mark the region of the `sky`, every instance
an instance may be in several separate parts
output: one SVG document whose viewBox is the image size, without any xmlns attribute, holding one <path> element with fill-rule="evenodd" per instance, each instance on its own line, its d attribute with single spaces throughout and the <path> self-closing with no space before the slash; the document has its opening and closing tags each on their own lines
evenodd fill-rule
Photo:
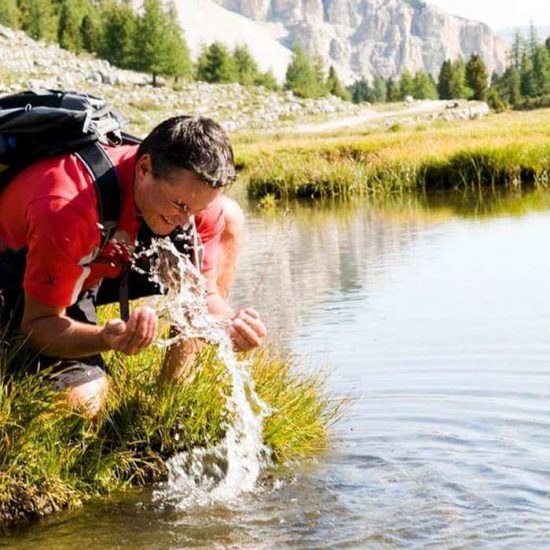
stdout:
<svg viewBox="0 0 550 550">
<path fill-rule="evenodd" d="M 550 26 L 550 0 L 427 0 L 428 4 L 434 5 L 451 14 L 484 22 L 496 31 L 511 27 L 524 26 L 529 26 L 531 20 L 538 26 Z"/>
</svg>

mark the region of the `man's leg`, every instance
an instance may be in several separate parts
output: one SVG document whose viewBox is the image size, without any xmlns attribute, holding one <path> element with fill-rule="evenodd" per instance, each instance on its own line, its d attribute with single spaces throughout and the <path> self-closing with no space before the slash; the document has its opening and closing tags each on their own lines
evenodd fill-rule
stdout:
<svg viewBox="0 0 550 550">
<path fill-rule="evenodd" d="M 47 376 L 56 390 L 64 392 L 70 405 L 81 410 L 90 418 L 96 417 L 104 405 L 108 389 L 108 379 L 105 369 L 105 364 L 100 354 L 73 360 L 43 356 L 39 356 L 39 370 L 48 369 Z M 66 315 L 73 319 L 86 324 L 97 324 L 96 299 L 98 288 L 93 288 L 82 293 L 76 303 L 66 309 Z"/>
<path fill-rule="evenodd" d="M 239 205 L 231 199 L 223 197 L 224 230 L 221 236 L 217 257 L 217 284 L 220 295 L 227 299 L 235 278 L 237 260 L 241 249 L 244 233 L 244 215 Z M 175 380 L 190 380 L 193 375 L 192 371 L 197 353 L 202 349 L 202 344 L 199 340 L 181 341 L 168 349 L 161 374 L 161 383 L 168 383 Z"/>
<path fill-rule="evenodd" d="M 62 392 L 66 392 L 66 397 L 70 406 L 81 410 L 90 418 L 95 418 L 103 408 L 107 394 L 108 388 L 108 379 L 106 374 L 100 366 L 84 363 L 77 360 L 63 360 L 51 367 L 51 372 L 48 373 L 48 378 L 51 382 L 56 390 Z"/>
</svg>

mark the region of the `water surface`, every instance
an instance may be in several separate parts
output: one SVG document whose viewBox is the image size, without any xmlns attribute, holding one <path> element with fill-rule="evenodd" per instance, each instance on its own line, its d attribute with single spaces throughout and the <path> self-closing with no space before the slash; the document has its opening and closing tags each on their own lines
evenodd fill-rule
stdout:
<svg viewBox="0 0 550 550">
<path fill-rule="evenodd" d="M 348 205 L 292 206 L 285 216 L 263 213 L 250 206 L 247 215 L 250 229 L 234 300 L 238 306 L 254 301 L 280 342 L 302 355 L 307 365 L 330 365 L 329 388 L 334 394 L 355 399 L 345 418 L 336 426 L 333 450 L 317 459 L 289 465 L 270 473 L 258 491 L 226 506 L 182 512 L 151 501 L 151 490 L 137 491 L 86 506 L 83 510 L 62 514 L 3 538 L 0 546 L 24 548 L 92 548 L 179 548 L 187 546 L 249 548 L 329 548 L 347 547 L 490 548 L 548 547 L 550 534 L 550 196 L 546 193 L 495 195 L 469 193 L 398 199 L 376 207 L 360 200 Z"/>
</svg>

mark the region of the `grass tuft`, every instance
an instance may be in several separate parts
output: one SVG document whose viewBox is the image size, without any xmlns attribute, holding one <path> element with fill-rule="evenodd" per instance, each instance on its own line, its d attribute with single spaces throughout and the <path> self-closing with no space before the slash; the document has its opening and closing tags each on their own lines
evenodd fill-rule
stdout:
<svg viewBox="0 0 550 550">
<path fill-rule="evenodd" d="M 190 384 L 179 383 L 161 387 L 155 382 L 163 359 L 161 350 L 153 349 L 138 356 L 128 357 L 110 353 L 110 391 L 107 405 L 99 420 L 91 421 L 67 407 L 59 394 L 49 389 L 40 376 L 6 376 L 7 367 L 16 359 L 0 353 L 2 373 L 0 380 L 0 523 L 28 520 L 63 509 L 79 507 L 86 500 L 131 486 L 139 486 L 166 478 L 165 460 L 176 453 L 216 443 L 223 439 L 226 416 L 223 393 L 229 389 L 225 369 L 216 361 L 212 349 L 206 349 L 198 359 L 195 378 Z M 342 412 L 343 402 L 331 399 L 326 393 L 323 375 L 301 373 L 295 358 L 263 350 L 251 355 L 251 367 L 259 396 L 273 408 L 273 414 L 265 420 L 265 440 L 272 450 L 275 463 L 320 451 L 327 446 L 330 425 Z"/>
</svg>

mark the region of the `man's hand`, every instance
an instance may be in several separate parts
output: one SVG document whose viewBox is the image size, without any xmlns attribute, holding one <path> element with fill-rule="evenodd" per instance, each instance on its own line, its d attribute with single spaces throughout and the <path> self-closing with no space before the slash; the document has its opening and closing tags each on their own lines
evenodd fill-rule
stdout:
<svg viewBox="0 0 550 550">
<path fill-rule="evenodd" d="M 261 346 L 266 335 L 266 328 L 259 315 L 254 309 L 248 309 L 240 310 L 231 320 L 229 334 L 234 346 L 237 351 L 247 351 L 257 347 Z"/>
<path fill-rule="evenodd" d="M 148 307 L 140 307 L 135 309 L 126 323 L 119 319 L 115 319 L 108 322 L 101 331 L 100 335 L 108 348 L 129 355 L 134 355 L 139 353 L 152 344 L 156 337 L 158 325 L 158 320 L 154 311 Z"/>
</svg>

